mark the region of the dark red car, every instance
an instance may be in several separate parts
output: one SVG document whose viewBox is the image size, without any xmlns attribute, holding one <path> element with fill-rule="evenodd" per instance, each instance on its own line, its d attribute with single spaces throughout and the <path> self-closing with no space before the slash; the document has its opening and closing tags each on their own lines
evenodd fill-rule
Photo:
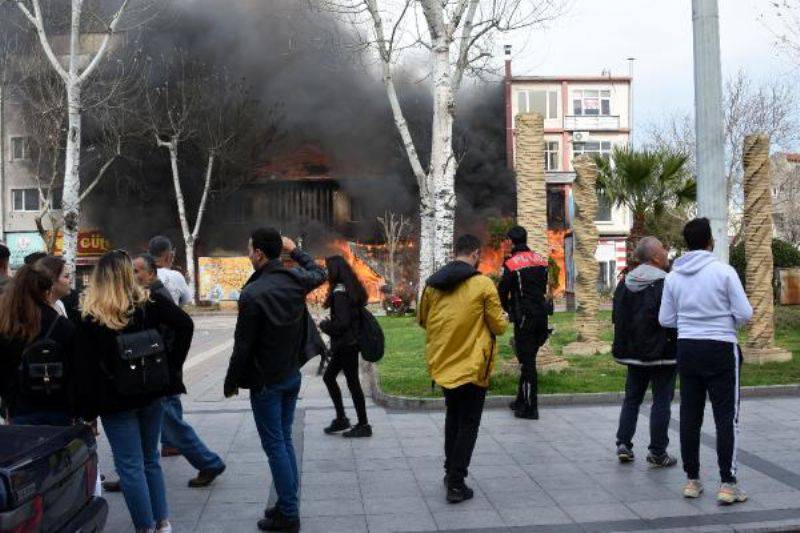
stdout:
<svg viewBox="0 0 800 533">
<path fill-rule="evenodd" d="M 94 497 L 97 474 L 96 442 L 91 427 L 83 425 L 68 427 L 38 426 L 5 426 L 0 426 L 0 533 L 90 533 L 103 531 L 109 508 L 104 498 Z"/>
</svg>

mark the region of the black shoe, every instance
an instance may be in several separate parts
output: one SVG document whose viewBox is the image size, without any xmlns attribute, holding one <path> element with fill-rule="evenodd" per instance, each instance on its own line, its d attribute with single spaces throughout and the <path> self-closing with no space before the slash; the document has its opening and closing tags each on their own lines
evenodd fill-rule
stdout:
<svg viewBox="0 0 800 533">
<path fill-rule="evenodd" d="M 634 461 L 634 454 L 631 448 L 624 444 L 619 444 L 617 450 L 617 456 L 620 463 L 628 463 Z"/>
<path fill-rule="evenodd" d="M 658 455 L 648 454 L 646 459 L 648 463 L 656 467 L 661 468 L 666 468 L 674 466 L 677 464 L 677 459 L 665 452 L 664 454 Z"/>
<path fill-rule="evenodd" d="M 372 430 L 370 424 L 358 424 L 350 429 L 351 430 L 343 432 L 343 437 L 348 438 L 363 438 L 372 436 Z"/>
<path fill-rule="evenodd" d="M 462 482 L 458 484 L 450 484 L 447 489 L 447 497 L 446 495 L 447 502 L 453 504 L 462 502 L 473 498 L 475 492 L 464 483 Z"/>
<path fill-rule="evenodd" d="M 510 410 L 515 411 L 516 411 L 517 400 L 513 400 L 509 403 L 508 407 L 509 405 Z"/>
<path fill-rule="evenodd" d="M 264 512 L 264 518 L 269 519 L 273 518 L 275 517 L 277 512 L 278 512 L 278 508 L 276 504 L 275 506 L 271 507 L 267 507 Z"/>
<path fill-rule="evenodd" d="M 188 486 L 191 488 L 199 488 L 206 487 L 212 483 L 215 479 L 225 471 L 226 467 L 224 463 L 220 468 L 200 470 L 195 478 L 189 479 Z"/>
<path fill-rule="evenodd" d="M 103 490 L 107 492 L 112 493 L 121 492 L 121 485 L 119 480 L 105 480 L 107 481 L 102 481 L 101 485 Z"/>
<path fill-rule="evenodd" d="M 349 419 L 345 417 L 346 418 L 338 418 L 334 419 L 328 427 L 324 428 L 324 432 L 327 434 L 331 434 L 346 430 L 350 428 L 351 426 Z"/>
<path fill-rule="evenodd" d="M 298 517 L 289 518 L 283 515 L 280 511 L 276 509 L 274 514 L 270 517 L 258 521 L 257 526 L 260 531 L 274 531 L 281 532 L 296 533 L 300 531 L 300 521 Z"/>
<path fill-rule="evenodd" d="M 534 408 L 515 410 L 514 416 L 517 418 L 534 420 L 538 420 L 539 418 L 538 408 L 532 407 Z"/>
</svg>

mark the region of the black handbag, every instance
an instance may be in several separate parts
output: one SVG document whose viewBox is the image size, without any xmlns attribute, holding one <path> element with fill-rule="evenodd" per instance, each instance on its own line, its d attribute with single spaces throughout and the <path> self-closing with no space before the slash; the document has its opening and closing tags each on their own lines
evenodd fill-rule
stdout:
<svg viewBox="0 0 800 533">
<path fill-rule="evenodd" d="M 166 348 L 162 335 L 155 327 L 138 331 L 119 334 L 117 338 L 118 355 L 113 375 L 113 380 L 118 393 L 125 396 L 152 394 L 166 392 L 169 386 L 169 368 Z"/>
</svg>

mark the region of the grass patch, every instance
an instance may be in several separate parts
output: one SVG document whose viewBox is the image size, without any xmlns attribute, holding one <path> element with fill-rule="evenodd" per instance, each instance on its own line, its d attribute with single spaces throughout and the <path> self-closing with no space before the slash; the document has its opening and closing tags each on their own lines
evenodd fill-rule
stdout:
<svg viewBox="0 0 800 533">
<path fill-rule="evenodd" d="M 440 389 L 432 387 L 424 356 L 425 344 L 424 332 L 411 317 L 400 318 L 382 317 L 380 321 L 386 336 L 386 355 L 379 364 L 380 383 L 383 390 L 388 394 L 419 397 L 441 397 Z M 626 368 L 614 362 L 613 357 L 609 354 L 592 357 L 566 357 L 571 365 L 560 373 L 550 373 L 539 376 L 540 394 L 567 393 L 612 392 L 624 390 Z M 778 307 L 776 313 L 776 343 L 794 353 L 792 362 L 767 364 L 759 366 L 747 365 L 743 368 L 741 380 L 744 386 L 800 383 L 800 309 Z M 517 377 L 515 361 L 509 346 L 510 331 L 499 340 L 500 350 L 500 360 L 492 378 L 490 395 L 516 395 Z M 550 319 L 555 331 L 550 340 L 550 346 L 556 354 L 561 355 L 563 347 L 576 339 L 575 313 L 558 313 Z M 610 342 L 612 338 L 612 327 L 609 311 L 600 311 L 600 319 L 604 325 L 603 338 Z"/>
</svg>

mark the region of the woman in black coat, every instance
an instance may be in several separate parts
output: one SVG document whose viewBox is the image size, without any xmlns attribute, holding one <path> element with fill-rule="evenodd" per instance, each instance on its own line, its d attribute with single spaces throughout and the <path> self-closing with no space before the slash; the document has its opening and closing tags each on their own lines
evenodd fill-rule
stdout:
<svg viewBox="0 0 800 533">
<path fill-rule="evenodd" d="M 182 389 L 181 368 L 189 350 L 193 333 L 193 323 L 190 317 L 170 300 L 158 294 L 151 294 L 136 282 L 131 259 L 124 251 L 116 250 L 102 256 L 94 270 L 90 284 L 82 296 L 80 305 L 81 317 L 77 330 L 75 371 L 77 386 L 74 400 L 84 418 L 93 418 L 99 415 L 111 447 L 123 494 L 136 529 L 144 531 L 170 531 L 164 479 L 159 462 L 158 446 L 163 416 L 163 398 Z M 167 356 L 169 383 L 159 389 L 146 392 L 127 388 L 119 378 L 127 372 L 125 365 L 139 363 L 143 368 L 155 363 L 122 358 L 118 343 L 121 336 L 167 327 L 174 333 L 172 344 L 163 355 Z"/>
<path fill-rule="evenodd" d="M 71 425 L 74 413 L 67 392 L 72 374 L 71 366 L 75 328 L 69 320 L 61 316 L 49 303 L 53 282 L 49 272 L 39 265 L 24 265 L 7 286 L 0 300 L 0 394 L 8 408 L 8 416 L 13 424 L 42 425 Z M 54 342 L 57 356 L 52 364 L 47 365 L 49 379 L 40 378 L 36 372 L 28 372 L 28 366 L 22 364 L 23 355 L 28 348 L 29 354 L 35 351 L 33 344 L 46 338 Z"/>
<path fill-rule="evenodd" d="M 347 430 L 351 427 L 343 406 L 341 392 L 336 380 L 340 371 L 344 372 L 347 383 L 358 417 L 358 424 L 342 434 L 348 438 L 369 437 L 373 434 L 368 421 L 364 394 L 360 384 L 358 366 L 359 347 L 358 340 L 360 309 L 366 305 L 368 297 L 365 288 L 344 258 L 337 255 L 326 259 L 329 288 L 328 295 L 324 306 L 331 310 L 330 318 L 320 323 L 320 329 L 331 337 L 331 358 L 323 378 L 336 410 L 336 418 L 324 431 L 329 434 Z"/>
</svg>

